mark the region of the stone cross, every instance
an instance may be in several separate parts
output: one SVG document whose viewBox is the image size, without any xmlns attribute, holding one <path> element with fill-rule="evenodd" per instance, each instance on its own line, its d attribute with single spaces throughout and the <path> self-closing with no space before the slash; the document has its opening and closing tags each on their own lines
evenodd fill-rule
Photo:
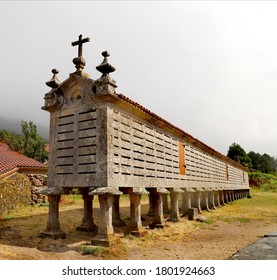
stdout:
<svg viewBox="0 0 277 280">
<path fill-rule="evenodd" d="M 79 40 L 77 41 L 72 42 L 71 45 L 74 46 L 78 45 L 78 57 L 82 57 L 82 45 L 85 43 L 90 41 L 90 38 L 89 37 L 82 39 L 82 35 L 83 34 L 79 35 Z"/>
</svg>

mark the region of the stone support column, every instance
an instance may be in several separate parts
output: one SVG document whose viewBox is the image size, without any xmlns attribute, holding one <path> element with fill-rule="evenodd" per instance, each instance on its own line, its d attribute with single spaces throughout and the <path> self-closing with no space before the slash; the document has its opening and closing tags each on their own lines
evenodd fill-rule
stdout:
<svg viewBox="0 0 277 280">
<path fill-rule="evenodd" d="M 229 203 L 230 202 L 229 197 L 229 190 L 228 189 L 224 191 L 225 195 L 225 199 L 226 203 Z"/>
<path fill-rule="evenodd" d="M 142 225 L 141 216 L 141 194 L 137 194 L 133 193 L 130 196 L 130 220 L 129 229 L 132 231 L 139 231 Z"/>
<path fill-rule="evenodd" d="M 197 208 L 198 209 L 198 213 L 202 214 L 200 213 L 202 213 L 201 206 L 201 194 L 203 191 L 203 190 L 199 188 L 195 188 L 195 192 L 193 196 L 192 202 L 192 206 L 193 208 Z"/>
<path fill-rule="evenodd" d="M 96 236 L 92 238 L 91 243 L 93 245 L 104 246 L 106 247 L 111 245 L 112 239 L 111 241 L 111 236 L 114 232 L 113 223 L 112 225 L 113 199 L 114 195 L 118 195 L 122 194 L 118 189 L 106 187 L 99 187 L 101 188 L 96 188 L 90 191 L 89 195 L 98 195 L 99 202 L 100 206 L 100 213 L 99 220 L 98 233 Z"/>
<path fill-rule="evenodd" d="M 165 223 L 163 211 L 163 195 L 168 192 L 167 190 L 162 188 L 158 188 L 158 189 L 151 190 L 153 194 L 154 197 L 153 202 L 154 214 L 152 223 L 149 225 L 151 229 L 156 228 L 163 228 Z"/>
<path fill-rule="evenodd" d="M 219 192 L 220 199 L 220 203 L 221 205 L 225 205 L 225 200 L 224 189 L 221 189 Z"/>
<path fill-rule="evenodd" d="M 235 200 L 234 195 L 234 190 L 231 190 L 231 201 L 234 201 Z"/>
<path fill-rule="evenodd" d="M 127 224 L 121 219 L 120 210 L 120 195 L 114 195 L 113 198 L 113 212 L 112 210 L 113 218 L 113 222 L 112 220 L 113 226 L 124 226 Z"/>
<path fill-rule="evenodd" d="M 202 201 L 201 205 L 202 203 L 202 208 L 205 210 L 210 211 L 209 206 L 209 197 L 211 190 L 210 188 L 206 187 L 202 193 Z"/>
<path fill-rule="evenodd" d="M 46 230 L 39 235 L 42 237 L 49 237 L 53 239 L 64 238 L 66 237 L 66 234 L 60 229 L 59 214 L 59 204 L 61 196 L 61 194 L 48 194 L 49 209 L 48 216 L 48 221 Z"/>
<path fill-rule="evenodd" d="M 174 188 L 167 189 L 170 191 L 171 209 L 170 214 L 169 221 L 176 222 L 180 221 L 179 204 L 178 199 L 179 193 L 184 192 L 180 189 L 175 188 Z"/>
<path fill-rule="evenodd" d="M 193 194 L 195 191 L 191 188 L 187 188 L 182 190 L 184 191 L 182 194 L 182 207 L 181 205 L 182 217 L 183 217 L 188 215 L 188 209 L 192 207 L 191 204 L 192 206 L 191 202 Z"/>
<path fill-rule="evenodd" d="M 153 216 L 154 214 L 154 202 L 155 198 L 154 194 L 149 190 L 151 189 L 148 189 L 149 191 L 150 192 L 148 196 L 149 200 L 149 209 L 147 215 L 149 216 Z"/>
<path fill-rule="evenodd" d="M 217 188 L 214 192 L 214 194 L 215 206 L 221 207 L 219 194 L 219 190 Z"/>
<path fill-rule="evenodd" d="M 215 202 L 215 191 L 213 188 L 209 194 L 209 199 L 208 197 L 209 203 L 209 209 L 214 210 L 216 209 Z"/>
<path fill-rule="evenodd" d="M 92 232 L 97 232 L 98 229 L 94 222 L 93 213 L 93 201 L 94 197 L 93 195 L 83 194 L 84 210 L 84 214 L 81 225 L 77 227 L 77 230 Z"/>
<path fill-rule="evenodd" d="M 141 198 L 143 194 L 148 194 L 150 193 L 143 188 L 135 187 L 130 190 L 129 195 L 130 193 L 130 222 L 128 226 L 130 234 L 134 236 L 139 237 L 146 234 L 146 232 L 142 232 L 141 227 L 142 229 L 141 210 Z"/>
<path fill-rule="evenodd" d="M 170 211 L 168 205 L 168 194 L 164 194 L 163 197 L 163 209 L 164 213 L 170 213 Z"/>
</svg>

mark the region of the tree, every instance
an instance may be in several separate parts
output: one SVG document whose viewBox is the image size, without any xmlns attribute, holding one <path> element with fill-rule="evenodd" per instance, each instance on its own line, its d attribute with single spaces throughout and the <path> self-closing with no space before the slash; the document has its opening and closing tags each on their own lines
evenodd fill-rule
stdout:
<svg viewBox="0 0 277 280">
<path fill-rule="evenodd" d="M 244 150 L 239 144 L 233 143 L 229 148 L 227 155 L 227 157 L 231 158 L 232 159 L 249 168 L 253 167 L 252 166 L 251 160 L 249 156 L 248 156 Z"/>
<path fill-rule="evenodd" d="M 28 122 L 23 120 L 21 122 L 21 130 L 22 134 L 18 135 L 11 132 L 6 131 L 2 131 L 1 136 L 2 134 L 4 139 L 11 149 L 19 152 L 29 157 L 39 161 L 43 162 L 48 159 L 48 154 L 45 150 L 46 143 L 37 131 L 36 125 L 31 121 Z"/>
<path fill-rule="evenodd" d="M 276 172 L 277 164 L 277 159 L 266 154 L 261 155 L 252 151 L 248 153 L 248 156 L 251 158 L 253 169 L 260 171 L 264 173 L 272 173 Z"/>
<path fill-rule="evenodd" d="M 263 154 L 261 157 L 260 164 L 260 171 L 266 173 L 272 173 L 276 171 L 276 165 L 275 167 L 276 162 L 275 159 L 267 154 Z"/>
<path fill-rule="evenodd" d="M 255 151 L 250 151 L 248 154 L 249 158 L 250 157 L 252 164 L 252 168 L 255 170 L 260 170 L 261 168 L 261 155 L 258 153 L 253 152 Z"/>
</svg>

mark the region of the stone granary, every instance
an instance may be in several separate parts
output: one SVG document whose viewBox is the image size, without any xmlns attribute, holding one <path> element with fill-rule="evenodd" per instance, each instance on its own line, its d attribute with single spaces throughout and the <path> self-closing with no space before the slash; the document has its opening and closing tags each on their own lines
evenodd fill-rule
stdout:
<svg viewBox="0 0 277 280">
<path fill-rule="evenodd" d="M 104 60 L 96 69 L 103 75 L 94 81 L 83 71 L 85 60 L 82 55 L 82 45 L 90 40 L 80 35 L 78 41 L 71 43 L 78 46 L 78 57 L 73 59 L 76 69 L 62 84 L 57 77 L 58 70 L 52 69 L 53 77 L 47 84 L 52 90 L 44 96 L 45 104 L 42 109 L 50 112 L 50 144 L 47 194 L 49 201 L 49 218 L 46 229 L 41 235 L 56 238 L 64 238 L 65 234 L 60 227 L 59 218 L 59 203 L 61 194 L 68 194 L 72 188 L 77 188 L 83 196 L 84 204 L 84 214 L 79 229 L 97 230 L 97 235 L 93 237 L 92 243 L 107 245 L 115 222 L 120 222 L 119 201 L 121 194 L 130 194 L 130 220 L 128 225 L 130 232 L 139 232 L 141 225 L 141 194 L 149 194 L 149 212 L 154 213 L 150 228 L 161 227 L 165 224 L 163 210 L 170 195 L 170 221 L 178 221 L 181 215 L 186 215 L 191 208 L 197 208 L 200 213 L 202 209 L 213 209 L 235 199 L 242 198 L 249 194 L 248 173 L 245 167 L 221 154 L 177 127 L 125 96 L 116 92 L 116 82 L 109 76 L 115 69 L 108 61 L 109 52 L 103 51 Z M 99 197 L 100 209 L 99 225 L 96 227 L 93 216 L 93 201 L 95 194 Z M 183 200 L 178 205 L 180 196 Z"/>
</svg>

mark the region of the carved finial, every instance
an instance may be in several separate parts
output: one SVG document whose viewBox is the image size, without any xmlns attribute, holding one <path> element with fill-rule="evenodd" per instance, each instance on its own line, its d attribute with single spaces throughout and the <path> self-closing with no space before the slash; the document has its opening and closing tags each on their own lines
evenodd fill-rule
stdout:
<svg viewBox="0 0 277 280">
<path fill-rule="evenodd" d="M 53 89 L 58 87 L 61 83 L 57 77 L 57 74 L 60 72 L 56 69 L 52 69 L 53 76 L 52 77 L 47 83 L 46 81 L 46 85 Z"/>
<path fill-rule="evenodd" d="M 82 56 L 82 51 L 83 47 L 82 45 L 87 42 L 90 42 L 90 38 L 87 38 L 89 37 L 83 39 L 81 35 L 83 34 L 79 35 L 79 40 L 77 41 L 72 42 L 71 45 L 74 46 L 78 45 L 78 57 L 76 57 L 73 59 L 73 63 L 74 63 L 77 70 L 76 71 L 77 74 L 81 74 L 84 67 L 86 63 L 85 59 Z"/>
<path fill-rule="evenodd" d="M 105 76 L 109 75 L 109 73 L 114 72 L 116 70 L 112 65 L 108 63 L 108 61 L 107 57 L 111 56 L 110 55 L 107 51 L 103 51 L 102 54 L 103 58 L 104 57 L 103 61 L 100 65 L 96 67 L 97 70 L 102 73 L 102 77 Z"/>
</svg>

